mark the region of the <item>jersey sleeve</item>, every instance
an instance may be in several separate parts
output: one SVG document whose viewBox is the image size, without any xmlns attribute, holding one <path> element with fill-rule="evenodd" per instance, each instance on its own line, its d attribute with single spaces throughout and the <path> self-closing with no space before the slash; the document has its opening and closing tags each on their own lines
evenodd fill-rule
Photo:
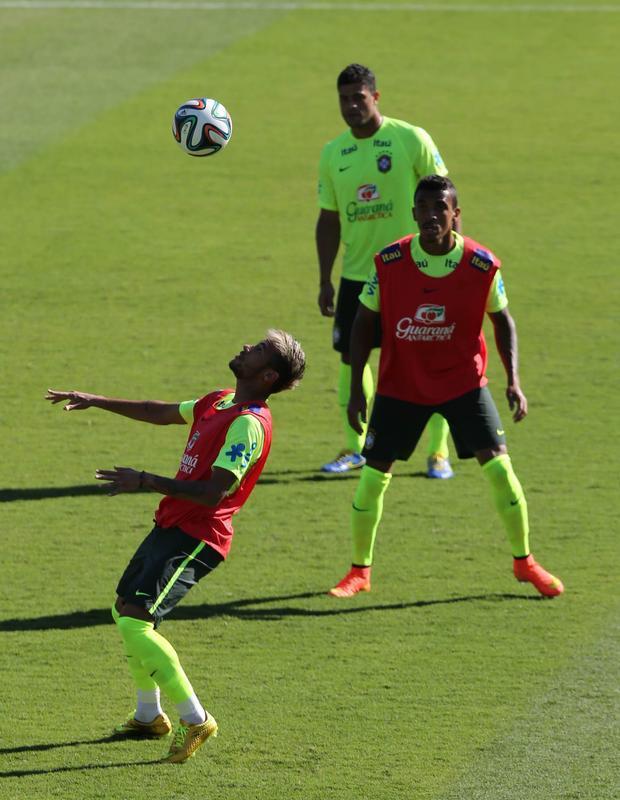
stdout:
<svg viewBox="0 0 620 800">
<path fill-rule="evenodd" d="M 192 400 L 190 401 L 184 401 L 179 404 L 179 413 L 188 424 L 193 424 L 193 410 L 197 400 Z"/>
<path fill-rule="evenodd" d="M 428 175 L 435 174 L 444 176 L 448 174 L 448 170 L 438 149 L 429 133 L 423 129 L 418 127 L 413 128 L 417 143 L 417 151 L 413 166 L 418 180 Z"/>
<path fill-rule="evenodd" d="M 326 145 L 323 149 L 320 159 L 319 166 L 318 199 L 318 204 L 321 209 L 333 211 L 338 211 L 337 200 L 329 168 L 329 164 L 331 149 Z"/>
<path fill-rule="evenodd" d="M 241 481 L 249 469 L 259 457 L 262 451 L 264 443 L 264 432 L 262 424 L 253 414 L 242 414 L 233 421 L 228 430 L 224 444 L 214 462 L 212 467 L 218 467 L 233 473 L 237 479 L 236 487 Z"/>
<path fill-rule="evenodd" d="M 491 286 L 487 300 L 486 309 L 485 309 L 487 313 L 497 313 L 507 307 L 508 303 L 508 299 L 506 293 L 503 279 L 500 271 L 498 270 L 495 275 Z"/>
<path fill-rule="evenodd" d="M 359 296 L 359 300 L 364 306 L 377 313 L 380 313 L 380 302 L 378 276 L 376 268 L 366 282 Z"/>
</svg>

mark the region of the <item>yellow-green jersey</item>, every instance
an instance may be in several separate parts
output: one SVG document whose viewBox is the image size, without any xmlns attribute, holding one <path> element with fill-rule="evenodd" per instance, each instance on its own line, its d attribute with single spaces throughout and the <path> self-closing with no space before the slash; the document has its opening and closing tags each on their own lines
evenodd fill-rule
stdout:
<svg viewBox="0 0 620 800">
<path fill-rule="evenodd" d="M 242 414 L 233 421 L 228 429 L 225 441 L 219 453 L 212 466 L 221 468 L 233 473 L 237 479 L 229 491 L 230 494 L 236 489 L 245 475 L 261 455 L 264 444 L 264 430 L 259 420 L 253 414 Z M 193 420 L 193 408 L 197 401 L 184 401 L 179 404 L 179 411 L 184 420 L 190 425 Z M 221 399 L 215 407 L 219 410 L 223 410 L 234 405 L 234 393 L 230 393 Z"/>
<path fill-rule="evenodd" d="M 452 273 L 463 257 L 464 247 L 463 237 L 454 231 L 455 245 L 449 253 L 444 255 L 432 255 L 423 250 L 416 235 L 411 241 L 411 256 L 419 270 L 429 277 L 440 279 Z M 485 311 L 489 313 L 496 313 L 502 310 L 508 305 L 508 301 L 503 280 L 499 270 L 497 270 L 490 288 Z M 378 279 L 376 268 L 365 284 L 363 289 L 359 296 L 360 302 L 372 311 L 380 312 L 380 299 Z"/>
<path fill-rule="evenodd" d="M 399 120 L 383 117 L 382 124 L 372 137 L 361 139 L 355 138 L 349 130 L 325 145 L 320 158 L 318 200 L 320 208 L 339 212 L 341 239 L 344 246 L 342 277 L 352 280 L 366 281 L 371 271 L 374 255 L 389 243 L 418 230 L 412 216 L 413 194 L 419 180 L 429 174 L 447 175 L 447 169 L 438 150 L 429 134 L 423 129 Z"/>
</svg>

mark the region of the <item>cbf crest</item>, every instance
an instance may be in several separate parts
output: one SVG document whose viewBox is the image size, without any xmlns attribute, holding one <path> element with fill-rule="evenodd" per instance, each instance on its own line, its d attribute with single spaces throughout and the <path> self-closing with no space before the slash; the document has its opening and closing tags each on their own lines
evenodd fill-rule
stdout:
<svg viewBox="0 0 620 800">
<path fill-rule="evenodd" d="M 383 153 L 377 157 L 377 166 L 380 173 L 386 173 L 390 171 L 392 167 L 392 160 L 391 155 Z"/>
</svg>

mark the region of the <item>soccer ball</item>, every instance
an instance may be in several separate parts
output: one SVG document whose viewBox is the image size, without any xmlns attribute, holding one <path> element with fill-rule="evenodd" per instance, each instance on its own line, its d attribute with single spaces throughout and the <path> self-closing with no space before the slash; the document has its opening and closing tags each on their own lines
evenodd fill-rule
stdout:
<svg viewBox="0 0 620 800">
<path fill-rule="evenodd" d="M 225 147 L 230 140 L 232 133 L 232 120 L 225 107 L 216 100 L 207 98 L 195 98 L 188 101 L 180 106 L 173 117 L 172 132 L 175 139 L 180 146 L 187 154 L 201 157 L 213 155 Z"/>
</svg>

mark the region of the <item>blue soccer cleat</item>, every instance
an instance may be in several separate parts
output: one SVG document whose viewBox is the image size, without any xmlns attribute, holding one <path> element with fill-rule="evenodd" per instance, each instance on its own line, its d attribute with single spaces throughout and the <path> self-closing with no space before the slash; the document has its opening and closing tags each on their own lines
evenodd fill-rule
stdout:
<svg viewBox="0 0 620 800">
<path fill-rule="evenodd" d="M 454 473 L 451 467 L 449 460 L 438 453 L 434 453 L 427 459 L 427 477 L 434 479 L 448 479 L 453 477 Z"/>
<path fill-rule="evenodd" d="M 342 451 L 334 461 L 325 464 L 321 467 L 321 471 L 332 474 L 342 474 L 363 467 L 367 460 L 360 454 L 347 451 Z"/>
</svg>

